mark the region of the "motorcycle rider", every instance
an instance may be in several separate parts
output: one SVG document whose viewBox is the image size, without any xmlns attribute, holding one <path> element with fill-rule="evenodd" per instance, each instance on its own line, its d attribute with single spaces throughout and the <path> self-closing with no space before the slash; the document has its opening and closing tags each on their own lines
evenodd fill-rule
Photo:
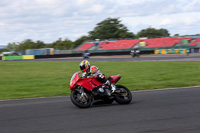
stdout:
<svg viewBox="0 0 200 133">
<path fill-rule="evenodd" d="M 136 46 L 131 50 L 130 54 L 134 57 L 134 56 L 138 56 L 139 57 L 140 50 L 139 52 L 138 46 Z"/>
<path fill-rule="evenodd" d="M 83 60 L 82 62 L 81 60 L 80 67 L 80 68 L 82 72 L 82 77 L 85 77 L 86 78 L 90 76 L 94 76 L 101 82 L 106 84 L 104 85 L 107 85 L 111 91 L 112 94 L 116 89 L 114 85 L 110 83 L 110 81 L 106 78 L 104 74 L 102 74 L 98 68 L 94 65 L 90 66 L 90 65 L 89 61 L 85 60 Z"/>
</svg>

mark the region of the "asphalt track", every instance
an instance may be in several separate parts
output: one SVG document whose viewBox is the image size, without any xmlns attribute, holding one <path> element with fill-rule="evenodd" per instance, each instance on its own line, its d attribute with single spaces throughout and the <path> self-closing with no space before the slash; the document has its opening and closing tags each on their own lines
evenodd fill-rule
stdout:
<svg viewBox="0 0 200 133">
<path fill-rule="evenodd" d="M 200 87 L 187 87 L 189 88 L 146 91 L 142 91 L 132 92 L 133 96 L 133 101 L 127 105 L 118 105 L 116 102 L 111 105 L 97 105 L 87 109 L 80 109 L 76 107 L 70 102 L 69 96 L 61 97 L 44 98 L 34 99 L 11 100 L 5 101 L 0 101 L 0 133 L 103 133 L 101 132 L 108 133 L 200 133 Z"/>
<path fill-rule="evenodd" d="M 133 101 L 127 105 L 119 105 L 115 103 L 111 105 L 97 105 L 87 109 L 79 109 L 72 104 L 68 96 L 62 97 L 28 99 L 14 100 L 0 101 L 0 133 L 81 133 L 79 132 L 86 133 L 127 133 L 200 133 L 200 87 L 188 87 L 188 88 L 147 91 L 142 91 L 132 92 L 133 96 Z M 195 55 L 187 56 L 183 55 L 179 56 L 143 56 L 139 58 L 123 57 L 92 57 L 88 60 L 101 62 L 108 61 L 118 61 L 141 62 L 164 61 L 200 61 L 200 55 Z M 26 60 L 29 61 L 81 61 L 83 58 L 63 58 L 49 59 Z M 1 62 L 7 62 L 6 60 Z"/>
</svg>

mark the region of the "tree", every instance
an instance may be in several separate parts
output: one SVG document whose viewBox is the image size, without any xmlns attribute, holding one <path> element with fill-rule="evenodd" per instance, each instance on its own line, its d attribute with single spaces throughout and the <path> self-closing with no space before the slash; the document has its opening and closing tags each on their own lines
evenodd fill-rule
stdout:
<svg viewBox="0 0 200 133">
<path fill-rule="evenodd" d="M 169 37 L 170 35 L 170 34 L 167 29 L 164 29 L 162 28 L 158 30 L 160 33 L 162 37 Z"/>
<path fill-rule="evenodd" d="M 10 51 L 15 50 L 16 50 L 17 46 L 16 43 L 12 42 L 14 43 L 8 43 L 7 47 L 5 48 Z"/>
<path fill-rule="evenodd" d="M 181 37 L 192 36 L 200 36 L 200 34 L 195 34 L 191 35 L 181 35 Z"/>
<path fill-rule="evenodd" d="M 177 37 L 181 36 L 178 34 L 173 35 L 176 37 Z"/>
<path fill-rule="evenodd" d="M 45 44 L 41 41 L 37 41 L 36 43 L 30 39 L 27 39 L 25 40 L 21 43 L 20 44 L 17 48 L 18 51 L 25 51 L 27 49 L 38 49 L 46 47 L 45 46 Z"/>
<path fill-rule="evenodd" d="M 87 36 L 81 36 L 81 37 L 74 41 L 74 48 L 89 40 L 89 37 Z"/>
<path fill-rule="evenodd" d="M 69 50 L 73 49 L 74 45 L 74 43 L 70 40 L 66 38 L 62 43 L 63 47 L 61 49 Z M 56 48 L 59 49 L 59 48 L 60 47 Z"/>
<path fill-rule="evenodd" d="M 52 48 L 53 48 L 61 50 L 69 50 L 74 48 L 74 43 L 70 40 L 66 38 L 63 42 L 61 38 L 59 38 L 59 39 L 51 44 L 49 44 L 45 47 Z"/>
<path fill-rule="evenodd" d="M 44 48 L 45 46 L 44 42 L 38 40 L 34 45 L 34 48 L 37 49 Z"/>
<path fill-rule="evenodd" d="M 94 40 L 95 39 L 106 39 L 123 38 L 133 38 L 135 37 L 133 33 L 128 31 L 127 27 L 125 25 L 121 24 L 121 20 L 120 22 L 119 18 L 108 18 L 103 21 L 97 24 L 97 26 L 93 29 L 95 30 L 87 32 L 89 33 L 89 35 L 90 39 Z"/>
<path fill-rule="evenodd" d="M 2 52 L 6 52 L 8 50 L 6 49 L 0 49 L 0 55 Z"/>
<path fill-rule="evenodd" d="M 146 37 L 150 38 L 161 37 L 169 37 L 170 35 L 167 29 L 162 29 L 164 28 L 158 29 L 153 28 L 149 27 L 151 28 L 144 29 L 138 32 L 137 36 L 140 37 Z"/>
</svg>

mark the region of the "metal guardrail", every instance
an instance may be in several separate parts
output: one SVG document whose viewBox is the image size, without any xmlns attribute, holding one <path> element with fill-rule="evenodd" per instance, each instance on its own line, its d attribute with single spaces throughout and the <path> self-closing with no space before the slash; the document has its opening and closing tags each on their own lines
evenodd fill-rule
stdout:
<svg viewBox="0 0 200 133">
<path fill-rule="evenodd" d="M 35 59 L 35 56 L 33 55 L 23 55 L 21 56 L 4 56 L 3 55 L 2 60 L 24 60 L 31 59 Z"/>
</svg>

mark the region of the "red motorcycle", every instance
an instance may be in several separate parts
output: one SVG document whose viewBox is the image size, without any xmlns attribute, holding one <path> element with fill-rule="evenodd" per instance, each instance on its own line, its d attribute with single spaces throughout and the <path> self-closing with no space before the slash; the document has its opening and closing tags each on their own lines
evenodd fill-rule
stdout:
<svg viewBox="0 0 200 133">
<path fill-rule="evenodd" d="M 111 93 L 110 89 L 105 84 L 98 81 L 96 77 L 87 77 L 87 78 L 79 76 L 79 74 L 82 72 L 77 72 L 73 74 L 73 75 L 70 82 L 70 87 L 71 93 L 70 98 L 73 104 L 80 108 L 87 108 L 94 104 L 99 103 L 107 104 L 111 104 L 115 101 L 119 104 L 126 104 L 130 103 L 132 99 L 132 95 L 129 89 L 122 85 L 115 85 L 116 89 L 114 93 Z M 115 76 L 111 76 L 108 78 L 112 84 L 115 84 L 120 80 L 121 76 L 119 75 L 113 75 Z"/>
</svg>

